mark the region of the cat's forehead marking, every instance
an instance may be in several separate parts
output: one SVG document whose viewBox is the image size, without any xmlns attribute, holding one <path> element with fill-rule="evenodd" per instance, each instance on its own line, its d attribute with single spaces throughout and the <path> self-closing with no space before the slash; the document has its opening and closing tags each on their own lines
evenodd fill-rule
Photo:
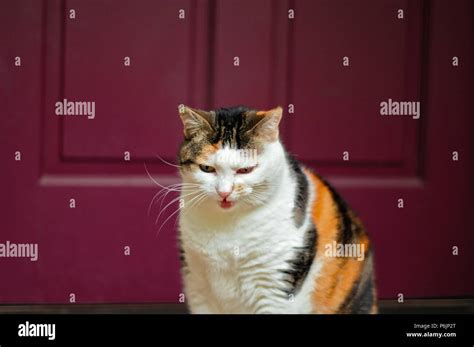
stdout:
<svg viewBox="0 0 474 347">
<path fill-rule="evenodd" d="M 197 159 L 198 162 L 207 162 L 211 156 L 217 152 L 222 149 L 222 144 L 223 143 L 220 142 L 213 144 L 207 144 L 203 146 L 202 147 L 198 156 Z"/>
<path fill-rule="evenodd" d="M 216 142 L 221 141 L 223 145 L 235 148 L 242 148 L 246 146 L 248 142 L 248 137 L 244 136 L 245 128 L 245 117 L 249 109 L 245 107 L 235 107 L 233 108 L 229 108 L 219 109 L 215 111 L 216 117 L 213 126 L 215 131 L 211 142 Z"/>
</svg>

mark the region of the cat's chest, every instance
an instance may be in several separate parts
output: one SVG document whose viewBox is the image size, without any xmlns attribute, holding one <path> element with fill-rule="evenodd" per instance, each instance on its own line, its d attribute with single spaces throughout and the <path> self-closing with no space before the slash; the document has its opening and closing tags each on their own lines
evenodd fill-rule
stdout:
<svg viewBox="0 0 474 347">
<path fill-rule="evenodd" d="M 207 272 L 212 272 L 213 269 L 222 272 L 236 273 L 237 272 L 245 271 L 245 265 L 253 261 L 257 262 L 269 252 L 275 251 L 273 243 L 277 240 L 271 238 L 265 237 L 265 233 L 270 232 L 270 228 L 265 230 L 255 230 L 240 228 L 241 229 L 228 231 L 218 230 L 198 235 L 194 231 L 188 235 L 183 237 L 184 245 L 188 252 L 192 253 L 194 258 L 200 258 L 201 262 L 207 267 Z"/>
<path fill-rule="evenodd" d="M 283 252 L 283 247 L 292 245 L 288 241 L 289 236 L 298 234 L 290 218 L 284 218 L 280 215 L 273 218 L 268 218 L 220 226 L 212 228 L 187 220 L 181 220 L 181 235 L 184 247 L 193 253 L 197 257 L 201 257 L 204 262 L 209 266 L 230 271 L 240 271 L 250 262 L 256 262 L 272 253 Z"/>
<path fill-rule="evenodd" d="M 256 305 L 265 288 L 283 286 L 281 269 L 285 266 L 284 259 L 285 253 L 274 249 L 269 245 L 247 245 L 236 242 L 211 244 L 199 255 L 191 251 L 190 264 L 191 270 L 197 275 L 204 279 L 208 289 L 204 294 L 207 300 L 211 302 L 223 312 L 246 313 L 254 313 Z"/>
<path fill-rule="evenodd" d="M 205 286 L 209 289 L 205 294 L 208 300 L 212 302 L 224 312 L 232 312 L 247 313 L 254 312 L 259 300 L 263 297 L 268 296 L 265 292 L 268 288 L 284 288 L 285 284 L 282 271 L 288 266 L 287 262 L 291 256 L 293 247 L 299 246 L 297 238 L 288 237 L 288 235 L 298 235 L 292 224 L 286 224 L 284 220 L 277 223 L 269 223 L 264 226 L 246 228 L 241 226 L 238 230 L 224 230 L 198 235 L 192 232 L 184 238 L 184 246 L 190 270 L 197 276 L 205 281 Z"/>
</svg>

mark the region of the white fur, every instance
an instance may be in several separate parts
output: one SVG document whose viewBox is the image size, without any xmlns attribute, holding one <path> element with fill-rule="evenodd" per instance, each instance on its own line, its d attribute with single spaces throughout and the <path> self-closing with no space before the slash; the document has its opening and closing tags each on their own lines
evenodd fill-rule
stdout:
<svg viewBox="0 0 474 347">
<path fill-rule="evenodd" d="M 217 173 L 208 173 L 197 170 L 183 174 L 183 182 L 200 184 L 201 189 L 206 192 L 206 198 L 194 207 L 192 199 L 195 195 L 183 192 L 182 197 L 185 203 L 180 216 L 180 237 L 186 260 L 187 267 L 183 269 L 183 276 L 187 303 L 193 313 L 311 313 L 310 296 L 314 289 L 315 279 L 319 272 L 320 264 L 314 261 L 312 267 L 301 288 L 293 298 L 279 289 L 289 288 L 281 270 L 289 268 L 288 262 L 294 255 L 294 248 L 303 246 L 304 234 L 311 222 L 310 210 L 315 198 L 310 180 L 310 197 L 304 223 L 299 229 L 295 227 L 293 216 L 296 183 L 291 175 L 281 143 L 277 141 L 265 146 L 264 151 L 258 155 L 258 165 L 253 172 L 246 174 L 235 174 L 236 168 L 223 161 L 222 151 L 233 151 L 227 148 L 222 149 L 208 158 L 208 165 L 216 167 Z M 244 189 L 239 193 L 234 191 L 228 199 L 237 202 L 231 209 L 225 210 L 220 207 L 216 189 L 225 190 L 237 184 L 243 185 Z M 271 186 L 259 194 L 260 200 L 252 197 L 254 187 L 265 180 L 271 181 Z"/>
</svg>

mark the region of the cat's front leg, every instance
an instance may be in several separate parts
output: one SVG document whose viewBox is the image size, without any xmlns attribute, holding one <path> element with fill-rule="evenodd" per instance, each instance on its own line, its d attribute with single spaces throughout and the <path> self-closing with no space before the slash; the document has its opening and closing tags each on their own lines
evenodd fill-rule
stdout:
<svg viewBox="0 0 474 347">
<path fill-rule="evenodd" d="M 199 292 L 195 290 L 187 290 L 187 304 L 191 314 L 218 314 L 219 312 L 207 302 L 206 298 Z"/>
</svg>

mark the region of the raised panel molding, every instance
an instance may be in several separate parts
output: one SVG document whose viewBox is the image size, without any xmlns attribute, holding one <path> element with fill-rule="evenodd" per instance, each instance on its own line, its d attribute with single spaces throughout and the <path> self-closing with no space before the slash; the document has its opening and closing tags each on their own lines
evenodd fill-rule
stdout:
<svg viewBox="0 0 474 347">
<path fill-rule="evenodd" d="M 161 161 L 158 156 L 169 162 L 176 162 L 177 146 L 163 146 L 170 136 L 169 131 L 161 134 L 155 138 L 144 141 L 140 136 L 129 135 L 141 142 L 140 149 L 131 152 L 130 161 L 124 161 L 123 155 L 126 147 L 110 152 L 107 144 L 101 143 L 100 132 L 104 132 L 104 138 L 121 141 L 120 135 L 107 132 L 106 123 L 102 123 L 101 128 L 95 130 L 95 138 L 89 136 L 88 127 L 96 126 L 95 120 L 65 118 L 55 114 L 55 103 L 68 97 L 68 90 L 73 91 L 69 100 L 73 101 L 80 100 L 81 93 L 74 92 L 75 84 L 70 79 L 69 69 L 76 69 L 74 76 L 82 79 L 81 72 L 80 59 L 72 63 L 69 58 L 74 57 L 76 47 L 72 46 L 68 40 L 73 34 L 73 30 L 79 30 L 81 35 L 85 36 L 78 48 L 84 48 L 93 37 L 94 31 L 86 27 L 77 28 L 77 23 L 69 22 L 67 16 L 69 8 L 75 8 L 78 16 L 86 16 L 88 12 L 80 7 L 93 6 L 79 1 L 54 0 L 45 2 L 43 14 L 42 50 L 43 64 L 42 83 L 44 87 L 43 108 L 41 136 L 42 156 L 40 164 L 43 177 L 42 184 L 50 185 L 57 178 L 56 184 L 70 184 L 88 182 L 93 185 L 98 181 L 90 178 L 95 177 L 100 181 L 101 177 L 118 178 L 118 182 L 137 182 L 149 180 L 144 167 L 144 162 L 151 171 L 163 177 L 164 181 L 169 181 L 168 176 L 176 178 L 176 168 L 170 166 Z M 160 108 L 167 109 L 166 116 L 173 117 L 172 121 L 181 127 L 177 109 L 179 103 L 189 104 L 208 109 L 211 97 L 206 86 L 210 80 L 210 29 L 213 13 L 211 1 L 185 0 L 181 1 L 168 1 L 166 5 L 175 7 L 167 10 L 170 15 L 176 8 L 176 18 L 178 18 L 178 9 L 184 7 L 186 11 L 186 37 L 185 80 L 176 85 L 183 89 L 183 101 L 165 105 L 155 105 L 151 99 L 149 109 L 156 106 L 156 118 L 153 123 L 154 128 L 162 126 L 165 118 Z M 116 61 L 110 61 L 109 78 L 115 70 L 119 71 L 123 81 L 127 81 L 130 77 L 123 79 L 126 69 L 123 65 L 124 54 L 117 54 Z M 145 1 L 141 5 L 155 8 L 164 4 L 152 1 Z M 135 56 L 139 55 L 142 60 L 153 58 L 146 52 L 138 52 Z M 131 86 L 130 89 L 138 99 L 140 95 L 139 86 Z M 102 2 L 100 8 L 109 6 L 113 16 L 113 2 Z M 152 30 L 148 35 L 150 45 L 158 43 L 152 41 L 154 34 Z M 99 147 L 96 153 L 90 142 L 92 138 Z M 174 51 L 169 47 L 157 47 L 155 51 L 160 49 Z M 81 79 L 82 90 L 86 90 L 87 84 Z M 179 143 L 179 137 L 172 135 L 172 141 Z M 134 119 L 139 123 L 141 114 L 136 114 Z M 139 63 L 131 57 L 132 64 L 130 68 Z M 181 134 L 181 128 L 174 126 L 177 133 Z M 136 10 L 138 15 L 143 12 L 142 8 Z M 80 142 L 90 145 L 81 148 Z M 106 116 L 112 120 L 113 113 Z M 88 52 L 80 52 L 86 57 Z M 79 182 L 79 178 L 84 175 L 84 179 Z M 89 61 L 89 66 L 95 65 Z M 146 30 L 145 26 L 139 30 Z M 75 38 L 77 44 L 78 33 Z M 115 87 L 111 81 L 111 88 Z M 100 40 L 93 44 L 98 45 Z M 95 11 L 100 11 L 96 6 Z"/>
<path fill-rule="evenodd" d="M 288 84 L 288 103 L 295 103 L 295 113 L 287 124 L 290 129 L 286 140 L 289 148 L 305 163 L 327 175 L 382 178 L 392 176 L 412 178 L 421 177 L 423 152 L 423 129 L 426 125 L 427 114 L 424 100 L 427 88 L 421 81 L 426 78 L 423 68 L 427 58 L 428 44 L 428 26 L 427 3 L 419 1 L 403 1 L 399 3 L 376 3 L 377 6 L 361 6 L 371 1 L 350 5 L 364 12 L 373 11 L 367 17 L 377 21 L 394 21 L 386 32 L 396 38 L 401 49 L 402 62 L 393 61 L 402 72 L 393 90 L 396 97 L 403 101 L 420 101 L 422 117 L 417 120 L 396 118 L 380 121 L 378 103 L 365 101 L 359 99 L 367 97 L 364 79 L 356 74 L 363 71 L 360 51 L 351 51 L 352 40 L 339 32 L 331 40 L 331 50 L 326 46 L 318 47 L 314 56 L 324 63 L 321 67 L 312 65 L 318 63 L 306 57 L 307 53 L 318 44 L 325 43 L 317 40 L 319 18 L 324 7 L 329 14 L 324 14 L 332 24 L 332 16 L 343 16 L 339 20 L 352 19 L 354 26 L 357 21 L 363 22 L 357 11 L 347 12 L 345 4 L 317 2 L 291 1 L 291 5 L 299 16 L 291 23 L 288 48 L 289 53 Z M 340 78 L 334 82 L 329 79 L 324 79 L 333 87 L 322 85 L 315 89 L 307 86 L 310 76 L 308 69 L 325 73 L 325 66 L 334 70 Z M 390 39 L 377 32 L 371 34 L 372 46 L 365 42 L 360 42 L 371 49 L 380 51 L 379 58 L 384 57 L 384 51 L 393 44 Z M 378 64 L 370 71 L 366 71 L 366 76 L 373 76 L 380 84 L 384 75 L 384 62 L 367 57 Z M 366 115 L 355 129 L 351 113 L 350 103 L 354 103 L 355 109 L 360 116 Z M 342 58 L 346 52 L 349 57 L 353 55 L 350 64 L 355 67 L 356 72 L 342 68 Z M 383 136 L 382 141 L 374 135 L 381 126 L 385 127 L 385 132 L 391 136 L 392 146 Z M 395 22 L 398 6 L 405 10 L 405 17 L 404 21 Z M 352 150 L 344 138 L 351 137 L 358 150 Z M 345 121 L 334 119 L 334 109 L 344 115 Z M 318 98 L 326 103 L 331 102 L 334 108 L 327 108 L 318 104 Z M 341 160 L 344 150 L 349 152 L 351 160 L 347 161 Z M 347 97 L 343 89 L 353 89 L 354 96 Z M 315 33 L 314 37 L 305 36 L 305 27 Z M 349 84 L 347 87 L 340 86 L 342 75 Z M 369 112 L 372 121 L 367 123 L 363 122 Z M 376 98 L 381 101 L 387 100 L 391 95 Z M 344 100 L 347 110 L 342 112 L 341 104 Z M 372 23 L 367 23 L 367 28 L 358 30 L 366 32 Z M 300 105 L 306 97 L 307 108 Z M 318 131 L 325 140 L 318 141 Z M 314 103 L 314 107 L 310 109 L 308 102 Z M 313 139 L 304 142 L 301 137 Z M 386 141 L 386 149 L 380 147 Z M 307 80 L 298 81 L 298 76 Z M 380 41 L 380 48 L 374 45 Z M 340 62 L 335 60 L 340 54 Z M 333 26 L 337 28 L 337 20 Z"/>
</svg>

